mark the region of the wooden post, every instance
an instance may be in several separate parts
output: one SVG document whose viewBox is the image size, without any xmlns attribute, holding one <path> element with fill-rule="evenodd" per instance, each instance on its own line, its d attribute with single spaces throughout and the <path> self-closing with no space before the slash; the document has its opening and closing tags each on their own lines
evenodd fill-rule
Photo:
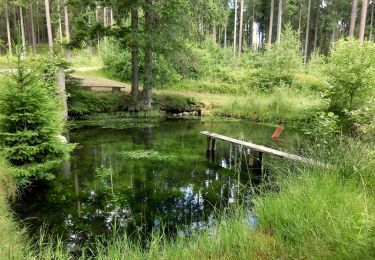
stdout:
<svg viewBox="0 0 375 260">
<path fill-rule="evenodd" d="M 68 111 L 66 94 L 65 81 L 65 74 L 63 70 L 64 69 L 59 68 L 57 69 L 56 78 L 58 87 L 57 91 L 58 95 L 62 98 L 62 114 L 64 122 L 66 123 L 68 119 Z"/>
<path fill-rule="evenodd" d="M 251 148 L 248 154 L 248 163 L 250 167 L 253 167 L 254 165 L 255 151 L 252 149 Z"/>
</svg>

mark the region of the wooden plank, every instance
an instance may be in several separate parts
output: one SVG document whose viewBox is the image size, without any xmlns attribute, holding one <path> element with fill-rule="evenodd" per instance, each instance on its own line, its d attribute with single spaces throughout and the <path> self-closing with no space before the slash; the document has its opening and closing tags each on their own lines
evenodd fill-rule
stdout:
<svg viewBox="0 0 375 260">
<path fill-rule="evenodd" d="M 265 146 L 259 145 L 253 143 L 240 140 L 229 137 L 222 135 L 206 131 L 202 131 L 201 134 L 215 139 L 224 141 L 228 142 L 232 144 L 240 145 L 244 147 L 252 149 L 256 151 L 270 154 L 276 156 L 292 160 L 300 161 L 305 163 L 314 164 L 325 166 L 325 165 L 321 163 L 311 159 L 288 153 L 278 150 L 270 148 Z"/>
</svg>

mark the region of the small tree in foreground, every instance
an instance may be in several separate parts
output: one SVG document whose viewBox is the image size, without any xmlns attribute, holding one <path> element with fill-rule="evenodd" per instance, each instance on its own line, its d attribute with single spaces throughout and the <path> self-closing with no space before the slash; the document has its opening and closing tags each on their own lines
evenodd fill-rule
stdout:
<svg viewBox="0 0 375 260">
<path fill-rule="evenodd" d="M 71 146 L 61 142 L 58 137 L 63 132 L 63 121 L 61 117 L 59 102 L 56 97 L 52 96 L 45 87 L 45 84 L 35 75 L 31 69 L 26 67 L 21 57 L 22 53 L 22 46 L 18 44 L 14 46 L 17 59 L 16 66 L 10 77 L 6 77 L 1 83 L 0 88 L 0 140 L 4 156 L 14 168 L 15 176 L 25 181 L 29 181 L 29 179 L 49 179 L 53 178 L 53 168 L 68 156 Z"/>
</svg>

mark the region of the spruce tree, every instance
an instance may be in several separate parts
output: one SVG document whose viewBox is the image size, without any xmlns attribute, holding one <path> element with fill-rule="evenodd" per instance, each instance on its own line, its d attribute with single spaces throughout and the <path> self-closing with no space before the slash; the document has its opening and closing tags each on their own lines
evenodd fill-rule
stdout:
<svg viewBox="0 0 375 260">
<path fill-rule="evenodd" d="M 30 67 L 26 67 L 26 61 L 22 59 L 22 44 L 16 44 L 14 48 L 17 59 L 16 67 L 13 71 L 11 76 L 5 78 L 0 87 L 0 139 L 4 156 L 10 163 L 14 167 L 14 171 L 17 177 L 27 181 L 39 179 L 49 179 L 53 178 L 53 169 L 63 160 L 67 158 L 71 146 L 60 141 L 59 136 L 63 130 L 63 125 L 58 98 L 50 93 L 43 82 Z"/>
</svg>

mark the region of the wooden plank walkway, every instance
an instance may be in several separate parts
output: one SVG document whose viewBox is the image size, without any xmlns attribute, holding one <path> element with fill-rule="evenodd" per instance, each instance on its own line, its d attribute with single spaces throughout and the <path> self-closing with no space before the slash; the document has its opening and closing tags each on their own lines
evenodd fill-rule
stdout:
<svg viewBox="0 0 375 260">
<path fill-rule="evenodd" d="M 322 166 L 327 166 L 324 164 L 311 159 L 288 153 L 278 150 L 270 148 L 265 146 L 259 145 L 253 143 L 240 140 L 229 137 L 222 135 L 205 131 L 201 132 L 201 134 L 208 137 L 208 143 L 207 150 L 211 151 L 215 149 L 215 142 L 211 140 L 221 140 L 229 143 L 235 145 L 240 146 L 254 150 L 261 153 L 266 153 L 271 155 L 280 157 L 285 158 L 291 160 L 299 161 L 304 163 L 321 165 Z"/>
</svg>

